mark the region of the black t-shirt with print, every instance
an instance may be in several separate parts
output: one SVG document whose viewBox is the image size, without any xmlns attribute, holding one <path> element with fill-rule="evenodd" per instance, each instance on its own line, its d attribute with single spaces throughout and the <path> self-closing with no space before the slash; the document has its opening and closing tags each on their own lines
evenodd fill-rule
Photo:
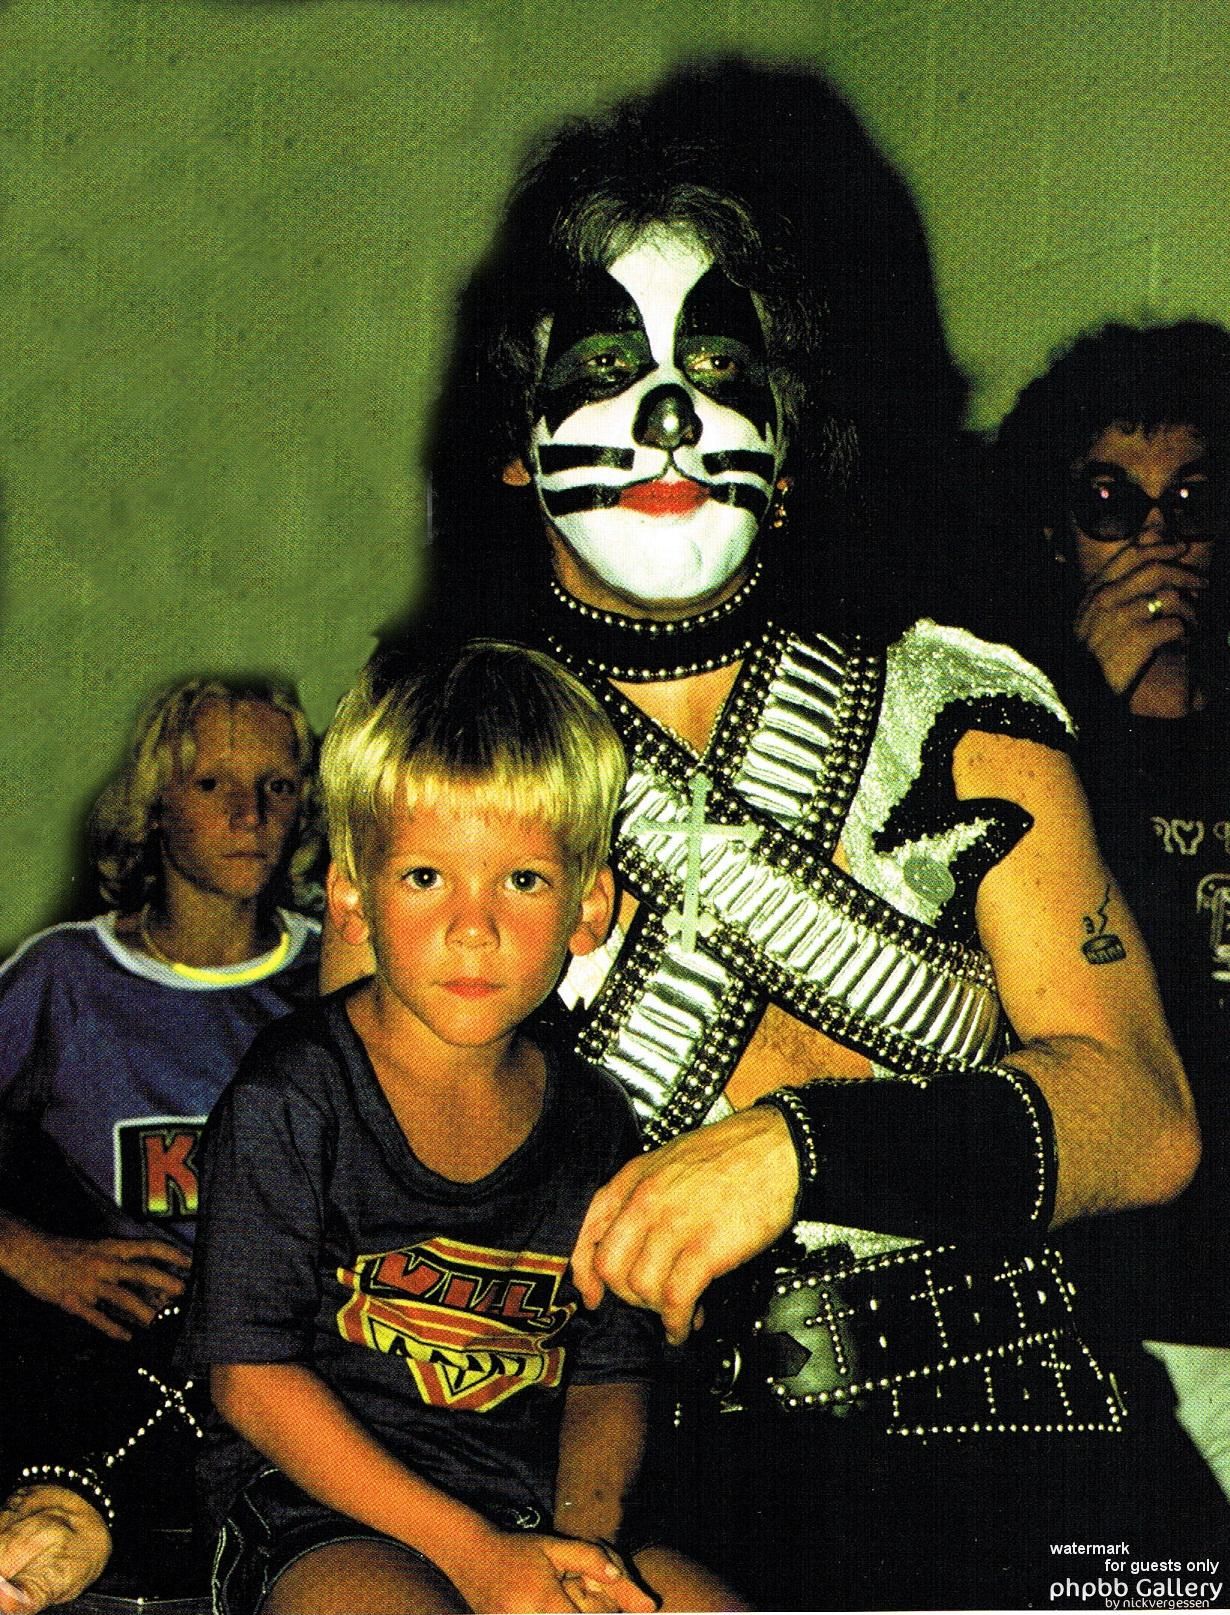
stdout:
<svg viewBox="0 0 1230 1615">
<path fill-rule="evenodd" d="M 472 1184 L 442 1178 L 415 1159 L 338 994 L 269 1028 L 257 1041 L 212 1115 L 204 1144 L 203 1219 L 183 1354 L 196 1370 L 213 1363 L 298 1363 L 312 1366 L 366 1429 L 418 1475 L 477 1508 L 535 1509 L 549 1520 L 566 1385 L 647 1378 L 660 1356 L 658 1320 L 608 1296 L 594 1314 L 584 1308 L 568 1274 L 569 1257 L 590 1197 L 640 1145 L 631 1108 L 612 1080 L 533 1033 L 546 1056 L 547 1079 L 541 1116 L 525 1142 L 493 1172 Z M 268 1463 L 221 1425 L 212 1432 L 203 1475 L 210 1513 L 220 1520 L 239 1489 Z"/>
<path fill-rule="evenodd" d="M 1203 1138 L 1204 1158 L 1190 1189 L 1168 1206 L 1086 1221 L 1065 1232 L 1064 1242 L 1073 1276 L 1108 1329 L 1118 1336 L 1230 1345 L 1230 1289 L 1225 1276 L 1230 1213 L 1230 731 L 1225 708 L 1214 707 L 1180 720 L 1126 718 L 1117 708 L 1093 713 L 1083 729 L 1079 760 L 1103 853 L 1139 923 L 1156 969 L 1166 1013 L 1189 1077 Z"/>
</svg>

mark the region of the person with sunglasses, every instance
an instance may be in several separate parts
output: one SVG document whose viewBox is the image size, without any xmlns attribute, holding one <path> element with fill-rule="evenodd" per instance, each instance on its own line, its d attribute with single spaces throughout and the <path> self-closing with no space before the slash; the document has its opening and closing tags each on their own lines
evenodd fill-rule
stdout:
<svg viewBox="0 0 1230 1615">
<path fill-rule="evenodd" d="M 1040 655 L 1080 723 L 1078 762 L 1102 847 L 1149 944 L 1170 1023 L 1193 1089 L 1203 1140 L 1203 1161 L 1186 1193 L 1165 1207 L 1088 1220 L 1065 1233 L 1067 1263 L 1107 1335 L 1125 1350 L 1144 1339 L 1173 1377 L 1180 1418 L 1230 1496 L 1230 1297 L 1224 1258 L 1230 1200 L 1230 754 L 1225 742 L 1230 690 L 1225 562 L 1230 513 L 1226 452 L 1230 444 L 1230 331 L 1195 320 L 1141 329 L 1113 323 L 1077 342 L 1026 388 L 1001 426 L 991 462 L 1010 517 L 1044 539 L 1043 615 L 1056 633 L 1050 656 Z M 1150 1364 L 1138 1351 L 1128 1359 L 1128 1377 Z"/>
</svg>

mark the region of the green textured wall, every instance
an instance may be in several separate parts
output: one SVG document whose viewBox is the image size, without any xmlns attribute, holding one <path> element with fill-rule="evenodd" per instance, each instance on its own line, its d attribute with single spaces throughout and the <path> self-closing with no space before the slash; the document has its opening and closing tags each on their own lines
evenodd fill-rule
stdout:
<svg viewBox="0 0 1230 1615">
<path fill-rule="evenodd" d="M 730 49 L 825 63 L 914 184 L 929 221 L 953 347 L 977 382 L 976 418 L 992 419 L 1055 343 L 1109 314 L 1230 314 L 1226 74 L 1230 13 L 1220 0 L 1100 0 L 1096 3 L 945 0 L 578 0 L 536 5 L 509 0 L 0 0 L 0 135 L 4 212 L 0 238 L 0 474 L 6 515 L 0 558 L 0 948 L 63 911 L 82 811 L 113 763 L 137 702 L 152 685 L 202 667 L 278 669 L 296 677 L 318 722 L 368 653 L 372 628 L 406 600 L 422 506 L 416 444 L 444 347 L 450 296 L 486 237 L 519 150 L 542 124 L 645 82 L 682 54 Z"/>
</svg>

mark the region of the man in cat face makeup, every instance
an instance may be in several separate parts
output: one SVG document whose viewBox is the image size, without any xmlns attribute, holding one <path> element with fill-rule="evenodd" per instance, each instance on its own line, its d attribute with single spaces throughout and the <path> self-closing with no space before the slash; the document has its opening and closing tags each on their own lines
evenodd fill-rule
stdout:
<svg viewBox="0 0 1230 1615">
<path fill-rule="evenodd" d="M 1072 1499 L 1093 1488 L 1088 1540 L 1129 1534 L 1122 1512 L 1123 1403 L 1077 1336 L 1067 1284 L 1044 1239 L 1050 1225 L 1178 1193 L 1199 1156 L 1189 1097 L 1135 925 L 1099 855 L 1067 755 L 1068 720 L 1045 679 L 1013 653 L 930 621 L 847 634 L 852 577 L 818 566 L 809 539 L 779 527 L 787 478 L 810 474 L 817 532 L 890 584 L 874 498 L 851 491 L 862 424 L 864 467 L 876 460 L 867 423 L 912 368 L 870 350 L 841 378 L 842 312 L 890 283 L 858 211 L 901 200 L 844 110 L 814 81 L 732 69 L 678 77 L 654 96 L 562 133 L 515 193 L 501 243 L 472 285 L 433 470 L 438 522 L 432 618 L 461 631 L 522 635 L 550 649 L 602 698 L 628 745 L 632 773 L 614 851 L 624 895 L 614 938 L 560 989 L 579 1017 L 578 1048 L 626 1086 L 651 1148 L 594 1198 L 573 1262 L 587 1305 L 608 1289 L 661 1314 L 669 1340 L 709 1343 L 655 1477 L 689 1519 L 682 1536 L 762 1607 L 1018 1603 L 1049 1578 L 1048 1534 L 1073 1535 Z M 729 133 L 771 98 L 787 140 L 822 153 L 822 199 L 765 148 L 741 169 Z M 457 456 L 458 431 L 534 508 L 488 509 L 472 456 Z M 901 340 L 930 316 L 901 294 Z M 1091 925 L 1115 945 L 1087 948 Z"/>
<path fill-rule="evenodd" d="M 761 318 L 751 293 L 733 283 L 698 239 L 686 230 L 649 227 L 607 268 L 594 268 L 583 277 L 573 306 L 557 311 L 541 333 L 540 415 L 531 431 L 529 455 L 558 580 L 570 594 L 622 610 L 654 611 L 676 601 L 694 613 L 721 603 L 746 577 L 748 557 L 767 511 L 785 450 L 781 412 L 770 378 Z M 530 476 L 520 460 L 507 474 L 512 482 Z"/>
</svg>

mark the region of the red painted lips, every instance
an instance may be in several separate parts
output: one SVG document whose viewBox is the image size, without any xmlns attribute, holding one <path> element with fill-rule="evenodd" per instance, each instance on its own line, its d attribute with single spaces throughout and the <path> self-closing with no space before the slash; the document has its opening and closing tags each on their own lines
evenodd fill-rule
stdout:
<svg viewBox="0 0 1230 1615">
<path fill-rule="evenodd" d="M 685 515 L 696 509 L 709 498 L 709 492 L 703 485 L 688 479 L 673 481 L 656 481 L 634 484 L 620 495 L 619 503 L 621 508 L 631 509 L 652 516 Z"/>
</svg>

